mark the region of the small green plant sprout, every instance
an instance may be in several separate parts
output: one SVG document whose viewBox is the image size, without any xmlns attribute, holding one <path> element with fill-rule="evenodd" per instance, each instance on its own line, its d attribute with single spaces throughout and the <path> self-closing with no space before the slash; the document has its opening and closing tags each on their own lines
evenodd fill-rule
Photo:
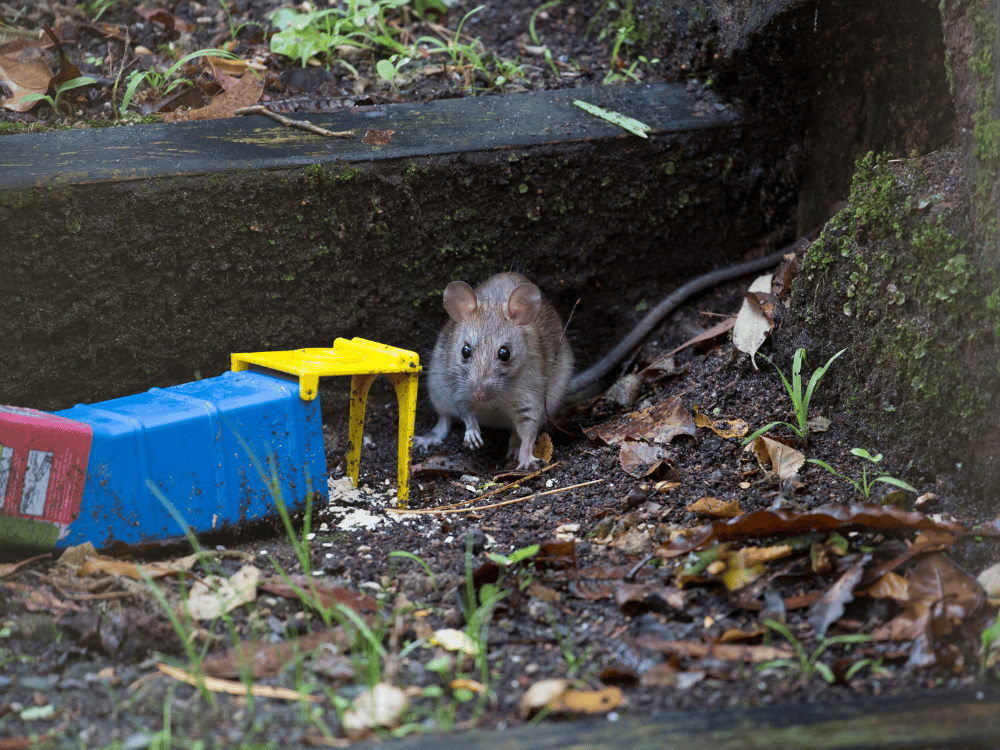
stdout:
<svg viewBox="0 0 1000 750">
<path fill-rule="evenodd" d="M 852 448 L 850 453 L 862 459 L 867 463 L 862 463 L 862 476 L 856 480 L 840 473 L 827 463 L 818 459 L 808 459 L 806 461 L 820 466 L 832 474 L 841 478 L 850 483 L 857 493 L 863 496 L 865 500 L 869 500 L 873 486 L 877 482 L 882 482 L 896 487 L 906 491 L 916 493 L 916 488 L 904 481 L 884 474 L 879 474 L 869 478 L 868 473 L 868 464 L 871 463 L 875 469 L 884 457 L 880 453 L 873 457 L 867 450 L 861 448 Z"/>
<path fill-rule="evenodd" d="M 980 677 L 984 677 L 987 669 L 997 666 L 1000 662 L 1000 613 L 993 624 L 983 630 L 981 637 L 981 654 Z"/>
<path fill-rule="evenodd" d="M 792 375 L 791 384 L 780 369 L 766 356 L 762 355 L 778 372 L 793 404 L 797 424 L 780 421 L 772 422 L 757 430 L 744 440 L 744 446 L 775 427 L 783 424 L 801 439 L 804 448 L 808 447 L 809 428 L 808 421 L 808 408 L 816 389 L 832 363 L 847 350 L 842 349 L 831 357 L 824 366 L 816 369 L 813 373 L 804 392 L 802 382 L 802 368 L 806 350 L 800 347 L 793 356 Z"/>
<path fill-rule="evenodd" d="M 765 627 L 778 633 L 786 639 L 795 651 L 796 658 L 770 660 L 757 665 L 756 669 L 760 671 L 768 669 L 787 668 L 798 672 L 804 680 L 808 680 L 818 673 L 829 685 L 835 682 L 836 678 L 831 668 L 818 660 L 822 653 L 832 646 L 843 644 L 847 645 L 871 642 L 871 636 L 862 634 L 849 634 L 823 638 L 819 645 L 811 654 L 807 654 L 799 639 L 792 633 L 786 625 L 774 620 L 766 618 L 762 621 Z M 844 679 L 851 679 L 861 669 L 868 665 L 873 671 L 881 671 L 880 659 L 863 658 L 852 664 L 845 674 Z"/>
<path fill-rule="evenodd" d="M 68 91 L 85 86 L 95 84 L 96 80 L 90 77 L 84 76 L 79 76 L 66 81 L 55 88 L 54 97 L 44 94 L 31 94 L 23 96 L 21 101 L 26 102 L 43 101 L 49 105 L 56 114 L 66 113 L 70 112 L 69 103 L 63 100 L 63 95 Z M 62 108 L 66 106 L 65 112 Z"/>
<path fill-rule="evenodd" d="M 163 72 L 153 69 L 146 71 L 134 71 L 129 77 L 119 110 L 119 115 L 124 116 L 139 86 L 146 82 L 151 89 L 150 96 L 161 96 L 190 81 L 184 78 L 171 79 L 184 65 L 195 59 L 206 56 L 216 56 L 228 59 L 238 59 L 237 55 L 221 49 L 202 49 L 188 54 L 173 64 Z"/>
<path fill-rule="evenodd" d="M 390 58 L 377 61 L 376 66 L 376 70 L 381 79 L 388 81 L 391 86 L 393 91 L 398 91 L 397 81 L 401 79 L 402 69 L 411 62 L 411 58 L 397 54 L 393 54 Z"/>
</svg>

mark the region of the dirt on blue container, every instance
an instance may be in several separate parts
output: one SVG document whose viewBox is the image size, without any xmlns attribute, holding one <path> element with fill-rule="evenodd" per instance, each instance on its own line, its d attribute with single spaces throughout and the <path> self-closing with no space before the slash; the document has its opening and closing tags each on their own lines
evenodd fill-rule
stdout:
<svg viewBox="0 0 1000 750">
<path fill-rule="evenodd" d="M 319 402 L 301 400 L 297 379 L 276 374 L 249 371 L 225 373 L 221 376 L 56 412 L 58 416 L 90 426 L 92 441 L 79 514 L 55 545 L 60 548 L 88 541 L 101 549 L 116 542 L 141 543 L 183 537 L 187 530 L 202 533 L 275 515 L 278 496 L 290 510 L 302 508 L 310 491 L 317 503 L 326 497 L 326 467 Z"/>
</svg>

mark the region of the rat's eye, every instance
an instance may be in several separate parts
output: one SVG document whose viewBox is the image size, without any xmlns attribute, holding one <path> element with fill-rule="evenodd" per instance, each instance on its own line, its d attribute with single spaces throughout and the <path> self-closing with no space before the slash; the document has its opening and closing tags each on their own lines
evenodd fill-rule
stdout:
<svg viewBox="0 0 1000 750">
<path fill-rule="evenodd" d="M 505 346 L 501 346 L 497 353 L 498 359 L 503 362 L 507 362 L 510 358 L 511 354 L 509 347 Z"/>
<path fill-rule="evenodd" d="M 466 344 L 462 347 L 461 352 L 463 359 L 469 359 L 472 355 L 472 351 L 473 353 L 472 347 L 468 344 Z"/>
</svg>

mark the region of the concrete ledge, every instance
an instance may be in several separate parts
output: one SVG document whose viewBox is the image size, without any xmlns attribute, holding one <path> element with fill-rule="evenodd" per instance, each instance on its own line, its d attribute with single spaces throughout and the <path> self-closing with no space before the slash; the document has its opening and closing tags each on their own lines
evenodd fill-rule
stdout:
<svg viewBox="0 0 1000 750">
<path fill-rule="evenodd" d="M 777 158 L 731 111 L 692 99 L 680 85 L 636 85 L 391 106 L 309 119 L 332 130 L 355 129 L 359 137 L 346 142 L 287 129 L 259 116 L 219 121 L 0 137 L 0 243 L 6 263 L 0 315 L 6 321 L 0 375 L 0 402 L 52 410 L 218 374 L 228 368 L 229 352 L 330 345 L 334 338 L 359 336 L 425 353 L 444 318 L 439 292 L 454 277 L 474 282 L 499 269 L 515 266 L 534 279 L 564 315 L 580 299 L 571 332 L 581 366 L 596 359 L 633 321 L 637 301 L 657 298 L 690 275 L 737 259 L 793 211 L 794 177 L 772 167 Z M 638 118 L 654 129 L 649 139 L 640 139 L 573 106 L 577 98 Z M 396 131 L 389 146 L 368 146 L 359 140 L 367 128 Z"/>
</svg>

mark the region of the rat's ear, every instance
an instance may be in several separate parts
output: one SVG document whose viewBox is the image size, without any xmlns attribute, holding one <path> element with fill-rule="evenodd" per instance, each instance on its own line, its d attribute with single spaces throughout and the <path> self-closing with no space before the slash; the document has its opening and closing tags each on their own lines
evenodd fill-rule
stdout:
<svg viewBox="0 0 1000 750">
<path fill-rule="evenodd" d="M 536 317 L 541 307 L 541 293 L 537 286 L 531 283 L 522 283 L 511 292 L 507 305 L 507 317 L 517 325 L 529 325 Z"/>
<path fill-rule="evenodd" d="M 478 305 L 474 290 L 467 283 L 460 281 L 453 281 L 447 285 L 443 295 L 443 304 L 451 319 L 457 323 L 461 323 L 469 319 L 475 312 Z"/>
</svg>

